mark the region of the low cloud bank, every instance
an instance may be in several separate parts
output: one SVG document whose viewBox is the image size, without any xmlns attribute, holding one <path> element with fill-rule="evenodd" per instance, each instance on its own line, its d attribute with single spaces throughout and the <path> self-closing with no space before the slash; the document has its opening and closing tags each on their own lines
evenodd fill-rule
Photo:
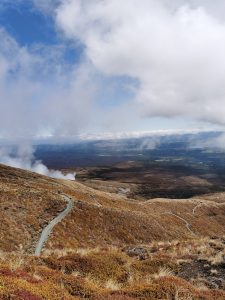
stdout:
<svg viewBox="0 0 225 300">
<path fill-rule="evenodd" d="M 35 172 L 42 175 L 48 176 L 54 178 L 60 179 L 75 180 L 76 173 L 71 173 L 64 175 L 61 171 L 55 170 L 49 170 L 40 160 L 36 160 L 34 156 L 34 149 L 32 146 L 28 145 L 24 145 L 20 146 L 16 146 L 16 148 L 10 147 L 1 147 L 0 150 L 0 163 L 7 165 L 12 167 L 19 168 Z"/>
<path fill-rule="evenodd" d="M 204 149 L 216 150 L 223 151 L 225 150 L 225 133 L 223 132 L 219 133 L 214 135 L 216 136 L 211 136 L 204 139 L 190 141 L 190 148 L 193 149 L 197 148 Z"/>
</svg>

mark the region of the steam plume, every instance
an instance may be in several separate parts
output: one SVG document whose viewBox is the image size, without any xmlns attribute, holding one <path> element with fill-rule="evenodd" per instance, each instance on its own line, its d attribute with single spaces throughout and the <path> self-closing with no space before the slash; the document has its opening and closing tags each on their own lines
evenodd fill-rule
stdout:
<svg viewBox="0 0 225 300">
<path fill-rule="evenodd" d="M 62 179 L 75 180 L 75 173 L 70 173 L 66 175 L 64 175 L 61 171 L 55 170 L 49 170 L 40 160 L 36 160 L 34 156 L 34 149 L 32 146 L 28 145 L 20 145 L 15 148 L 11 147 L 1 147 L 0 150 L 0 162 L 4 164 L 12 167 L 19 168 L 31 171 L 47 176 L 54 178 Z"/>
</svg>

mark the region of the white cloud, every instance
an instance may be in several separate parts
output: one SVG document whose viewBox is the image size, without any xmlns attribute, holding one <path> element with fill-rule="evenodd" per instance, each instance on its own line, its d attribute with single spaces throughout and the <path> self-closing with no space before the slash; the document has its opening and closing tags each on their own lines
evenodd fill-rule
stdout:
<svg viewBox="0 0 225 300">
<path fill-rule="evenodd" d="M 0 56 L 0 136 L 10 138 L 21 137 L 25 137 L 29 138 L 40 135 L 44 132 L 53 135 L 65 135 L 76 134 L 80 128 L 84 128 L 89 122 L 89 116 L 95 96 L 95 86 L 97 85 L 92 68 L 89 64 L 83 61 L 76 67 L 66 64 L 63 59 L 63 54 L 64 48 L 60 46 L 51 47 L 38 45 L 28 48 L 19 46 L 14 39 L 7 34 L 4 30 L 0 28 L 0 37 L 1 41 Z"/>
<path fill-rule="evenodd" d="M 208 1 L 199 1 L 133 0 L 85 0 L 62 0 L 56 11 L 56 21 L 58 25 L 68 38 L 81 41 L 86 46 L 86 54 L 94 66 L 104 74 L 114 76 L 126 75 L 139 80 L 140 84 L 136 97 L 137 108 L 144 117 L 171 117 L 183 116 L 209 122 L 225 125 L 225 66 L 224 62 L 225 44 L 225 20 L 221 17 L 225 13 L 225 9 L 222 1 L 217 1 L 220 6 L 220 10 Z"/>
<path fill-rule="evenodd" d="M 75 180 L 75 173 L 70 173 L 65 175 L 60 171 L 54 170 L 50 170 L 40 161 L 35 160 L 33 153 L 34 151 L 33 147 L 32 147 L 28 144 L 22 144 L 18 146 L 17 145 L 16 151 L 17 152 L 13 151 L 13 148 L 7 147 L 1 147 L 0 150 L 0 162 L 7 165 L 12 167 L 19 168 L 31 171 L 47 176 L 54 178 L 62 179 Z"/>
<path fill-rule="evenodd" d="M 69 137 L 75 135 L 91 121 L 91 114 L 96 91 L 97 82 L 95 79 L 95 74 L 92 67 L 88 62 L 82 61 L 76 66 L 66 64 L 63 58 L 64 50 L 63 45 L 57 46 L 49 46 L 37 45 L 28 48 L 20 46 L 7 32 L 0 28 L 0 38 L 1 42 L 0 53 L 0 139 L 6 143 L 12 142 L 17 145 L 17 151 L 13 154 L 6 148 L 2 146 L 0 149 L 0 162 L 10 166 L 30 170 L 50 177 L 74 180 L 75 174 L 70 174 L 64 175 L 61 171 L 50 170 L 40 161 L 35 160 L 33 153 L 33 149 L 28 145 L 24 144 L 24 136 L 27 140 L 31 140 L 36 137 L 51 136 L 55 136 L 59 139 L 63 137 Z"/>
<path fill-rule="evenodd" d="M 143 131 L 115 132 L 103 132 L 96 134 L 82 134 L 78 136 L 79 140 L 89 141 L 98 140 L 115 140 L 124 139 L 149 137 L 152 140 L 145 141 L 144 146 L 145 146 L 149 145 L 149 147 L 154 147 L 150 145 L 152 142 L 152 145 L 156 145 L 158 142 L 160 137 L 174 135 L 182 135 L 189 134 L 193 135 L 205 132 L 207 133 L 210 132 L 215 132 L 214 130 L 206 129 L 185 129 L 187 130 L 181 129 L 171 129 L 167 130 L 159 130 Z"/>
<path fill-rule="evenodd" d="M 195 148 L 215 150 L 223 151 L 224 153 L 225 147 L 225 133 L 224 131 L 220 131 L 222 132 L 219 132 L 213 136 L 209 136 L 204 138 L 205 139 L 201 139 L 195 140 L 197 139 L 190 140 L 190 144 L 189 147 L 195 149 Z"/>
</svg>

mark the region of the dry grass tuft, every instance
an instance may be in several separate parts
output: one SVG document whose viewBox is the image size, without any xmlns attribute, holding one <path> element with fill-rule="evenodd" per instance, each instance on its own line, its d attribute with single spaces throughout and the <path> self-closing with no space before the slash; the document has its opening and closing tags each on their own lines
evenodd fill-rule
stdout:
<svg viewBox="0 0 225 300">
<path fill-rule="evenodd" d="M 221 252 L 220 252 L 215 255 L 216 256 L 212 256 L 207 260 L 213 265 L 217 265 L 221 264 L 225 262 L 225 251 Z"/>
<path fill-rule="evenodd" d="M 19 269 L 20 269 L 25 266 L 25 259 L 20 255 L 18 256 L 14 255 L 10 257 L 9 262 L 9 267 L 11 271 L 15 271 Z"/>
<path fill-rule="evenodd" d="M 112 291 L 116 291 L 121 289 L 121 284 L 118 284 L 120 283 L 114 281 L 113 279 L 109 279 L 104 285 L 105 288 Z"/>
<path fill-rule="evenodd" d="M 153 275 L 154 278 L 158 278 L 165 277 L 174 276 L 174 272 L 170 269 L 166 267 L 161 267 L 163 268 L 160 268 L 158 273 Z"/>
</svg>

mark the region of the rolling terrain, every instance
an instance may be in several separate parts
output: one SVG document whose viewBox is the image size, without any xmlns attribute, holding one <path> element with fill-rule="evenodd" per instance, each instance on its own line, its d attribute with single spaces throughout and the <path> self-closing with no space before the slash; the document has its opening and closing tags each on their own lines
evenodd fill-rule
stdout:
<svg viewBox="0 0 225 300">
<path fill-rule="evenodd" d="M 184 199 L 206 194 L 225 192 L 225 154 L 223 150 L 210 147 L 214 143 L 212 142 L 222 134 L 218 132 L 205 133 L 162 136 L 149 136 L 138 138 L 117 139 L 88 141 L 78 141 L 74 143 L 62 145 L 47 144 L 37 145 L 35 153 L 35 157 L 41 160 L 50 168 L 77 172 L 77 180 L 89 186 L 102 191 L 124 194 L 126 194 L 128 198 L 140 200 L 159 198 Z"/>
<path fill-rule="evenodd" d="M 160 198 L 140 200 L 128 198 L 121 194 L 94 189 L 79 182 L 53 179 L 30 172 L 0 165 L 1 244 L 0 249 L 0 299 L 79 299 L 83 298 L 96 299 L 225 299 L 224 261 L 225 249 L 225 193 L 205 194 L 186 199 L 170 199 Z M 66 209 L 65 196 L 71 199 L 73 206 L 66 216 L 52 228 L 52 232 L 45 244 L 40 256 L 34 256 L 36 247 L 44 228 Z"/>
<path fill-rule="evenodd" d="M 212 173 L 202 172 L 180 165 L 166 165 L 163 161 L 156 163 L 137 161 L 125 161 L 110 167 L 101 167 L 83 168 L 77 169 L 77 180 L 82 182 L 89 186 L 99 190 L 117 192 L 126 195 L 128 198 L 140 200 L 159 198 L 184 199 L 211 193 L 224 191 L 223 182 L 218 176 Z"/>
</svg>

